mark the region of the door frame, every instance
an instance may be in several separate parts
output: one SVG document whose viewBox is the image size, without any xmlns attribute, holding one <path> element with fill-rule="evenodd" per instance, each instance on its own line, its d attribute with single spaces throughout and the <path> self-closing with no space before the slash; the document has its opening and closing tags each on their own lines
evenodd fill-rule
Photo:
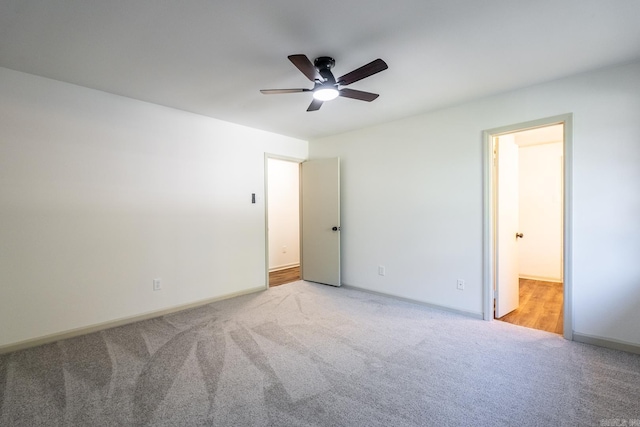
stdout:
<svg viewBox="0 0 640 427">
<path fill-rule="evenodd" d="M 264 153 L 264 194 L 265 233 L 265 290 L 269 290 L 269 224 L 268 207 L 269 209 L 268 192 L 269 176 L 268 163 L 269 159 L 273 159 L 287 161 L 298 164 L 298 171 L 299 179 L 298 183 L 299 191 L 301 195 L 301 186 L 300 165 L 308 159 L 299 158 L 279 155 L 270 153 Z M 300 230 L 299 239 L 299 252 L 301 255 L 302 243 L 302 225 L 300 220 L 299 225 Z M 299 198 L 299 218 L 301 214 L 301 198 Z M 302 257 L 300 257 L 300 262 L 301 270 L 302 272 Z"/>
<path fill-rule="evenodd" d="M 565 339 L 573 340 L 572 267 L 572 159 L 573 145 L 572 139 L 573 129 L 572 123 L 573 114 L 569 113 L 535 120 L 504 126 L 483 131 L 483 296 L 483 318 L 487 321 L 494 321 L 494 286 L 496 274 L 495 267 L 495 252 L 496 248 L 495 235 L 495 196 L 493 190 L 495 177 L 493 147 L 493 137 L 525 130 L 560 124 L 564 124 L 563 159 L 563 325 L 563 335 Z"/>
</svg>

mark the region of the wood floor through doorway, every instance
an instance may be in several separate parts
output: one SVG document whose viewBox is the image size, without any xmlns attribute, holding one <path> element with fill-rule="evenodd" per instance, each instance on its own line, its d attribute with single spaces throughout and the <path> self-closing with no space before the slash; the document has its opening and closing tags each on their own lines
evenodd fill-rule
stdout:
<svg viewBox="0 0 640 427">
<path fill-rule="evenodd" d="M 300 280 L 301 277 L 300 272 L 300 266 L 290 268 L 271 272 L 269 272 L 269 286 L 272 287 Z"/>
<path fill-rule="evenodd" d="M 540 281 L 521 278 L 519 282 L 520 286 L 520 304 L 518 308 L 510 313 L 498 319 L 510 323 L 535 329 L 542 330 L 559 334 L 563 334 L 563 284 L 561 283 Z"/>
</svg>

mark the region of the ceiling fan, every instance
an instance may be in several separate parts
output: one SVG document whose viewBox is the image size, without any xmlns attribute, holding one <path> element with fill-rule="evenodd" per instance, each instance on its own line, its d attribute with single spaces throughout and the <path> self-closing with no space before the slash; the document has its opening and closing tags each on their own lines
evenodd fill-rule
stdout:
<svg viewBox="0 0 640 427">
<path fill-rule="evenodd" d="M 318 111 L 325 101 L 332 100 L 339 96 L 370 102 L 378 98 L 378 94 L 339 87 L 345 86 L 387 69 L 387 64 L 381 59 L 377 59 L 340 77 L 336 79 L 331 71 L 335 64 L 335 60 L 330 57 L 317 57 L 313 64 L 305 54 L 288 55 L 288 59 L 314 84 L 313 89 L 300 88 L 292 89 L 267 89 L 259 91 L 264 94 L 280 94 L 306 92 L 313 92 L 313 100 L 306 111 Z"/>
</svg>

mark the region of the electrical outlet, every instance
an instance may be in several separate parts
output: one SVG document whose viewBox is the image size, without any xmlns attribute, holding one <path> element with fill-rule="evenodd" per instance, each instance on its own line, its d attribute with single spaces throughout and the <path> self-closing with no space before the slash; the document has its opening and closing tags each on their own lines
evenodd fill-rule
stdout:
<svg viewBox="0 0 640 427">
<path fill-rule="evenodd" d="M 457 282 L 457 289 L 460 290 L 464 290 L 465 288 L 465 281 L 460 279 L 458 279 Z"/>
<path fill-rule="evenodd" d="M 385 276 L 386 272 L 386 270 L 384 266 L 378 266 L 378 274 L 381 276 Z"/>
<path fill-rule="evenodd" d="M 160 279 L 153 279 L 153 289 L 154 291 L 158 291 L 162 289 L 162 287 Z"/>
<path fill-rule="evenodd" d="M 282 253 L 287 253 L 287 246 L 283 246 L 282 249 Z"/>
</svg>

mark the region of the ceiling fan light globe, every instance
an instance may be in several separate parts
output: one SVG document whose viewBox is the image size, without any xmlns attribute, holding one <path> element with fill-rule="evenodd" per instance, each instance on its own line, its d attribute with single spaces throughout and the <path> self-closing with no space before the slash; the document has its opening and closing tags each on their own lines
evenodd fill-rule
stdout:
<svg viewBox="0 0 640 427">
<path fill-rule="evenodd" d="M 338 90 L 334 88 L 321 88 L 314 91 L 313 96 L 316 99 L 322 101 L 329 101 L 335 99 L 339 94 Z"/>
</svg>

